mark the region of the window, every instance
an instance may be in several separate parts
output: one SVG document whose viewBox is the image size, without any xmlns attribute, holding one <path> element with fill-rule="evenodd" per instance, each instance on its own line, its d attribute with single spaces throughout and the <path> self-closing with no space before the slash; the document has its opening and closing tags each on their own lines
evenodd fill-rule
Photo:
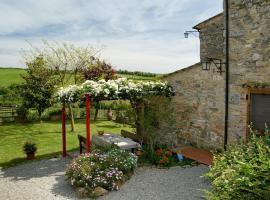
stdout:
<svg viewBox="0 0 270 200">
<path fill-rule="evenodd" d="M 265 128 L 265 124 L 267 124 L 270 129 L 270 94 L 256 93 L 251 93 L 250 106 L 250 122 L 252 122 L 254 129 L 259 131 L 262 132 L 263 132 Z"/>
</svg>

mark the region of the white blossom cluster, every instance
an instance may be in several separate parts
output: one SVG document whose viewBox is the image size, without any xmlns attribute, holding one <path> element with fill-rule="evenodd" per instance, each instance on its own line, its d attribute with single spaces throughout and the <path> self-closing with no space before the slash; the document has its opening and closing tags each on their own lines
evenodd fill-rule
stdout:
<svg viewBox="0 0 270 200">
<path fill-rule="evenodd" d="M 81 96 L 85 94 L 89 94 L 92 99 L 104 100 L 121 99 L 128 99 L 133 100 L 142 98 L 148 95 L 158 95 L 169 96 L 173 95 L 173 91 L 171 87 L 167 83 L 159 81 L 156 82 L 152 81 L 144 82 L 146 81 L 141 81 L 137 82 L 125 79 L 126 78 L 118 78 L 120 79 L 104 81 L 106 80 L 92 81 L 88 80 L 80 86 L 73 85 L 66 88 L 60 88 L 56 95 L 60 102 L 73 102 L 78 101 Z"/>
<path fill-rule="evenodd" d="M 76 102 L 78 99 L 80 95 L 81 87 L 80 87 L 76 85 L 71 85 L 65 88 L 61 87 L 58 91 L 56 95 L 56 96 L 60 102 Z"/>
</svg>

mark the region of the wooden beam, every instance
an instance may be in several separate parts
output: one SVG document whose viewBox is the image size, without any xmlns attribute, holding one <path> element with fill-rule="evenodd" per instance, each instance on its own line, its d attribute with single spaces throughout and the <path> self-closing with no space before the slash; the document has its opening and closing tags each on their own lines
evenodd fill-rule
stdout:
<svg viewBox="0 0 270 200">
<path fill-rule="evenodd" d="M 66 157 L 67 153 L 66 148 L 66 116 L 65 107 L 65 103 L 63 103 L 62 108 L 62 156 L 65 157 Z"/>
<path fill-rule="evenodd" d="M 90 141 L 91 132 L 90 127 L 91 120 L 90 119 L 91 116 L 90 115 L 91 103 L 90 99 L 90 95 L 88 94 L 86 94 L 86 153 L 90 153 L 91 144 Z"/>
</svg>

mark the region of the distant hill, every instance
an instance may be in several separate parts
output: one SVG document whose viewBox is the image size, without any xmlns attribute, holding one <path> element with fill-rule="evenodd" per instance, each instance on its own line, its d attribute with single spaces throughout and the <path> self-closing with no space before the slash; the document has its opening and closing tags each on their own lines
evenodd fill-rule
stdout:
<svg viewBox="0 0 270 200">
<path fill-rule="evenodd" d="M 22 82 L 23 80 L 21 77 L 21 75 L 26 74 L 26 73 L 25 69 L 17 68 L 1 68 L 0 66 L 0 87 L 7 87 L 11 85 L 12 84 L 17 84 Z M 124 77 L 128 79 L 137 80 L 147 81 L 150 80 L 155 80 L 159 78 L 159 75 L 156 75 L 152 73 L 136 72 L 131 72 L 124 70 L 117 74 L 118 77 Z"/>
<path fill-rule="evenodd" d="M 24 80 L 21 78 L 21 74 L 26 74 L 26 73 L 25 69 L 15 68 L 0 68 L 0 87 L 8 87 L 9 85 L 14 84 L 20 83 Z"/>
</svg>

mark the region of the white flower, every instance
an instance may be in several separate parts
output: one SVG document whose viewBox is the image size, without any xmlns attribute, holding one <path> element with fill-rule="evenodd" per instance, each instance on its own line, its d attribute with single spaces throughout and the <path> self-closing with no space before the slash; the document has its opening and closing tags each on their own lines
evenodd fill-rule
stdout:
<svg viewBox="0 0 270 200">
<path fill-rule="evenodd" d="M 161 82 L 155 82 L 151 81 L 145 82 L 140 81 L 138 82 L 128 80 L 125 78 L 118 78 L 120 79 L 107 81 L 103 80 L 95 81 L 88 80 L 84 82 L 81 86 L 72 85 L 65 88 L 60 88 L 56 96 L 61 102 L 73 102 L 77 101 L 79 97 L 80 91 L 84 91 L 84 93 L 90 94 L 93 98 L 101 97 L 102 99 L 102 94 L 106 98 L 112 97 L 116 99 L 122 99 L 141 98 L 147 94 L 170 95 L 173 93 L 172 88 L 167 85 L 167 83 Z"/>
</svg>

